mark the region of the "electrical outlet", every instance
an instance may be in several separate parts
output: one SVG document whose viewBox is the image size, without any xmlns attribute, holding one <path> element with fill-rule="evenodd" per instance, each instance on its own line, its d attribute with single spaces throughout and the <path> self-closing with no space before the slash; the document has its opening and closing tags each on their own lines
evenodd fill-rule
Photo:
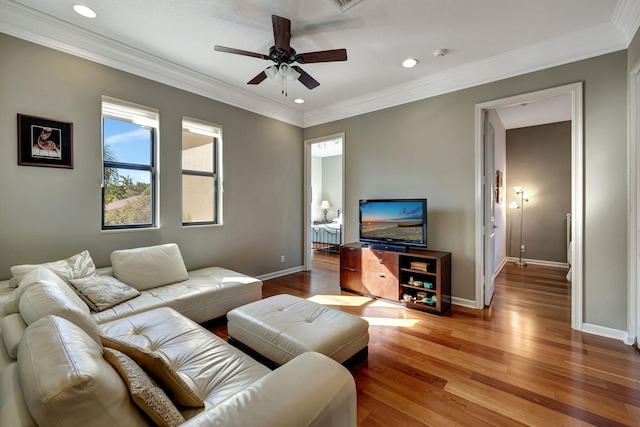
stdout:
<svg viewBox="0 0 640 427">
<path fill-rule="evenodd" d="M 285 256 L 283 255 L 281 255 L 280 262 L 283 263 L 285 262 Z"/>
<path fill-rule="evenodd" d="M 522 253 L 526 252 L 525 251 L 525 245 L 521 245 L 521 249 L 520 247 Z"/>
</svg>

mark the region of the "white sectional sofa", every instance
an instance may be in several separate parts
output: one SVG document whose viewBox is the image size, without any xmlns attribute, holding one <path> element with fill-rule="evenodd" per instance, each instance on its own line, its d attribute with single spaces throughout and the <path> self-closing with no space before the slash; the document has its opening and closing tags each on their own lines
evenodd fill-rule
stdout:
<svg viewBox="0 0 640 427">
<path fill-rule="evenodd" d="M 196 323 L 224 315 L 232 308 L 261 298 L 261 285 L 259 280 L 228 270 L 214 267 L 188 272 L 175 244 L 117 252 L 112 257 L 112 267 L 91 272 L 91 264 L 83 254 L 45 266 L 11 269 L 20 285 L 14 289 L 6 287 L 8 283 L 0 283 L 0 322 L 4 345 L 0 344 L 0 426 L 141 425 L 160 425 L 219 426 L 354 426 L 356 422 L 356 392 L 353 377 L 342 365 L 318 353 L 306 352 L 273 372 Z M 103 294 L 95 293 L 97 279 L 110 283 L 109 275 L 138 289 L 139 295 L 105 309 Z M 144 372 L 127 376 L 113 360 L 114 353 L 125 360 L 129 356 L 148 371 L 160 387 L 142 387 L 137 384 Z M 180 400 L 183 393 L 197 400 L 198 405 Z M 148 401 L 141 398 L 140 390 L 147 400 L 150 390 L 160 390 Z M 99 312 L 90 311 L 89 305 L 103 309 Z M 127 285 L 125 295 L 133 291 Z M 176 382 L 183 388 L 176 391 Z"/>
</svg>

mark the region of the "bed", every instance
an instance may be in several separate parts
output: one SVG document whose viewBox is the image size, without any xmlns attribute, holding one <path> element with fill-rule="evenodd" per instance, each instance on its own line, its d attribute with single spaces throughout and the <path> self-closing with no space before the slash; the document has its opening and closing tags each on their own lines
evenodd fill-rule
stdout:
<svg viewBox="0 0 640 427">
<path fill-rule="evenodd" d="M 312 249 L 318 251 L 339 252 L 342 241 L 342 223 L 337 221 L 331 222 L 318 222 L 316 221 L 312 223 Z"/>
</svg>

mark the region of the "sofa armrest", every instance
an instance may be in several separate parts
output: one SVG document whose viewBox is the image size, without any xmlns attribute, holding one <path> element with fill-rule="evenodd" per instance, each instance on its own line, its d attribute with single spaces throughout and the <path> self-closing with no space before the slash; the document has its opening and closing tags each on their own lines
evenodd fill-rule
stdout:
<svg viewBox="0 0 640 427">
<path fill-rule="evenodd" d="M 250 387 L 235 395 L 215 407 L 209 409 L 184 423 L 185 427 L 213 426 L 240 427 L 252 426 L 257 427 L 301 427 L 305 426 L 328 427 L 355 427 L 357 422 L 357 410 L 355 381 L 347 369 L 333 360 L 319 353 L 308 352 L 301 355 L 262 378 Z"/>
</svg>

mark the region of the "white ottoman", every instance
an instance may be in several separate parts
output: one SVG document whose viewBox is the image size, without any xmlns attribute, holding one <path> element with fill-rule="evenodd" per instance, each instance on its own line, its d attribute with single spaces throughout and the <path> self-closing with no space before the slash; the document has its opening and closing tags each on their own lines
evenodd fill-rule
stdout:
<svg viewBox="0 0 640 427">
<path fill-rule="evenodd" d="M 228 323 L 229 343 L 258 354 L 277 365 L 281 365 L 307 351 L 316 351 L 344 364 L 358 363 L 368 356 L 368 322 L 354 315 L 290 295 L 281 294 L 251 303 L 232 310 L 227 314 Z"/>
</svg>

